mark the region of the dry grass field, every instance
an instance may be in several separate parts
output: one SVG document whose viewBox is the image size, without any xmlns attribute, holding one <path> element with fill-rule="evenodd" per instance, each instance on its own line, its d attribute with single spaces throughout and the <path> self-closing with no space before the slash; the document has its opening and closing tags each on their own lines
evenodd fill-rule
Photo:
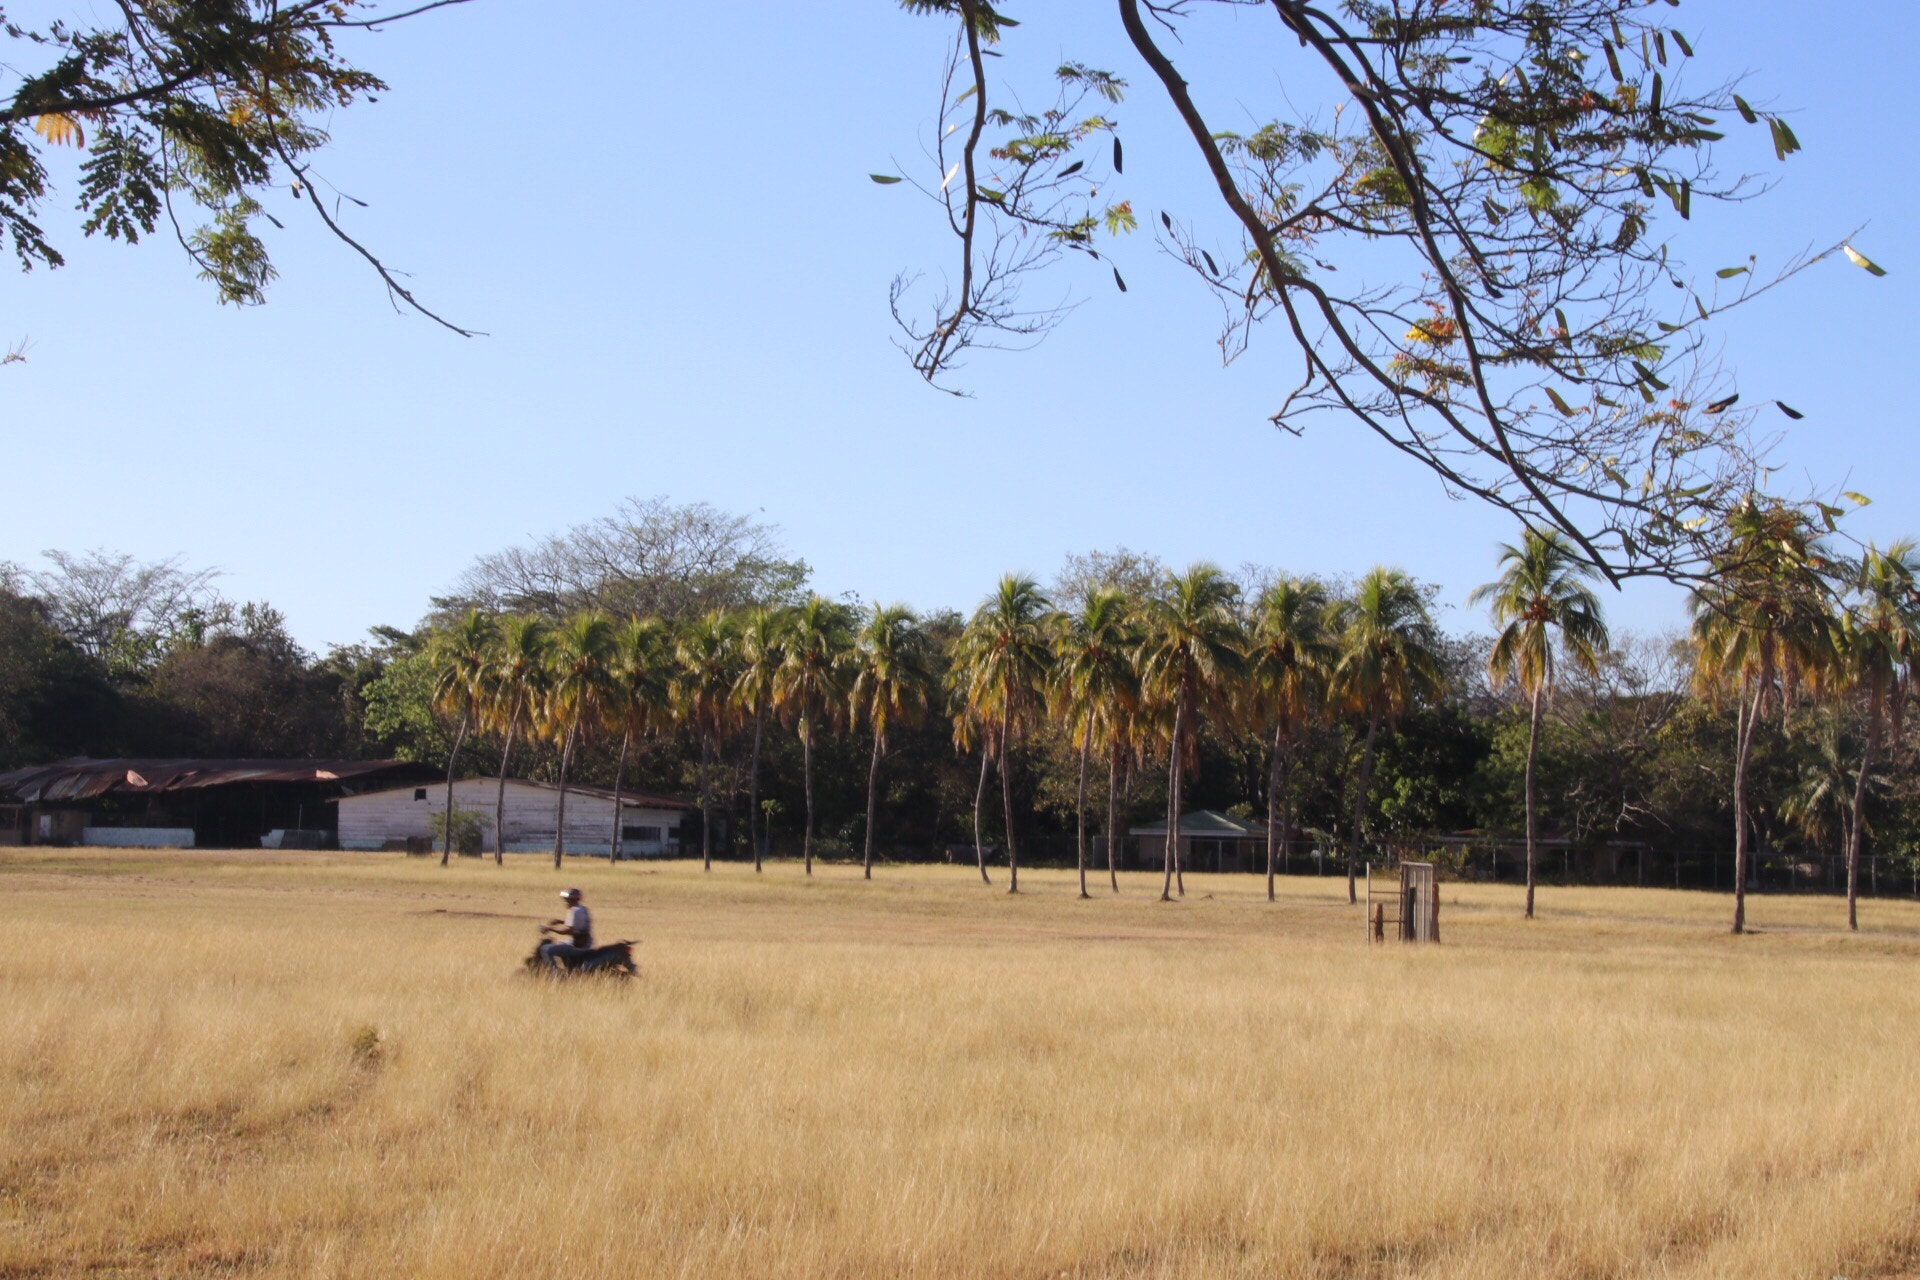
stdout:
<svg viewBox="0 0 1920 1280">
<path fill-rule="evenodd" d="M 1514 889 L 1446 885 L 1442 948 L 1369 948 L 1339 880 L 1292 879 L 1269 907 L 1256 877 L 1190 877 L 1186 902 L 1158 905 L 1145 876 L 1083 904 L 1063 872 L 1032 873 L 1020 898 L 982 889 L 967 868 L 821 869 L 650 866 L 437 864 L 392 856 L 8 850 L 0 861 L 0 1276 L 556 1277 L 1881 1277 L 1911 1274 L 1920 1246 L 1920 907 L 1868 902 L 1861 936 L 1844 936 L 1836 900 L 1756 898 L 1756 937 L 1726 936 L 1727 899 L 1662 891 L 1544 890 L 1544 920 L 1524 925 Z M 603 937 L 638 936 L 643 980 L 629 986 L 531 984 L 513 973 L 564 882 L 582 886 Z"/>
</svg>

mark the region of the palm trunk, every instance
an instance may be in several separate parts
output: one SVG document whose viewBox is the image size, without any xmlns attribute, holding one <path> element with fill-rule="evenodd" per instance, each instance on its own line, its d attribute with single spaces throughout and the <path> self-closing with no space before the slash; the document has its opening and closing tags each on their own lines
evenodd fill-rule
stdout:
<svg viewBox="0 0 1920 1280">
<path fill-rule="evenodd" d="M 1741 935 L 1745 930 L 1745 906 L 1748 830 L 1746 811 L 1746 785 L 1748 764 L 1754 731 L 1759 717 L 1760 701 L 1765 686 L 1764 679 L 1756 688 L 1751 708 L 1743 694 L 1739 700 L 1736 725 L 1736 756 L 1734 772 L 1735 847 L 1734 858 L 1734 883 L 1735 907 L 1732 933 Z"/>
<path fill-rule="evenodd" d="M 1363 837 L 1363 821 L 1373 768 L 1379 718 L 1377 712 L 1370 716 L 1360 775 L 1357 781 L 1352 827 L 1347 862 L 1347 884 L 1350 905 L 1357 902 L 1355 879 L 1357 853 Z"/>
<path fill-rule="evenodd" d="M 863 878 L 870 880 L 874 847 L 874 831 L 876 819 L 877 780 L 884 749 L 882 735 L 876 730 L 870 767 L 866 814 L 866 825 L 863 862 Z"/>
<path fill-rule="evenodd" d="M 1010 882 L 1009 893 L 1018 893 L 1017 874 L 1018 870 L 1017 851 L 1014 823 L 1009 755 L 1011 724 L 1004 727 L 1000 736 L 999 753 L 1000 757 L 999 768 L 1003 801 L 1003 813 L 1006 832 Z"/>
<path fill-rule="evenodd" d="M 1079 897 L 1084 899 L 1089 897 L 1086 881 L 1087 863 L 1086 798 L 1091 737 L 1091 729 L 1087 730 L 1081 746 L 1077 801 L 1077 850 Z"/>
<path fill-rule="evenodd" d="M 495 849 L 497 866 L 503 865 L 505 828 L 504 817 L 504 803 L 505 787 L 510 765 L 510 760 L 520 709 L 520 695 L 516 693 L 512 706 L 509 723 L 502 755 L 496 798 Z"/>
<path fill-rule="evenodd" d="M 990 737 L 982 742 L 982 763 L 973 812 L 973 825 L 978 867 L 983 883 L 991 883 L 986 867 L 983 832 L 983 809 L 989 774 L 994 757 L 992 742 Z"/>
<path fill-rule="evenodd" d="M 458 753 L 462 746 L 468 729 L 469 713 L 463 713 L 462 721 L 449 757 L 446 788 L 445 812 L 443 816 L 443 846 L 441 866 L 448 866 L 452 838 L 454 807 L 453 792 Z"/>
<path fill-rule="evenodd" d="M 1541 719 L 1542 689 L 1533 690 L 1528 747 L 1524 775 L 1524 794 L 1527 868 L 1526 873 L 1525 918 L 1534 919 L 1537 848 L 1534 781 L 1538 731 Z"/>
<path fill-rule="evenodd" d="M 1174 884 L 1176 896 L 1183 899 L 1185 895 L 1184 881 L 1185 854 L 1190 851 L 1177 837 L 1174 844 Z M 1180 788 L 1184 790 L 1184 761 L 1177 775 Z"/>
<path fill-rule="evenodd" d="M 765 834 L 766 818 L 760 811 L 758 789 L 764 719 L 764 699 L 756 698 L 755 721 L 750 782 L 749 834 L 753 844 L 754 867 L 757 874 L 762 871 L 762 838 Z"/>
<path fill-rule="evenodd" d="M 627 757 L 631 734 L 630 730 L 623 733 L 622 744 L 616 771 L 614 794 L 612 833 L 610 843 L 609 861 L 611 865 L 617 861 L 622 841 L 623 806 L 621 799 L 621 791 L 624 775 L 624 765 Z"/>
<path fill-rule="evenodd" d="M 1160 901 L 1172 901 L 1172 888 L 1177 859 L 1178 837 L 1180 814 L 1180 767 L 1181 743 L 1184 729 L 1185 701 L 1183 697 L 1176 700 L 1176 717 L 1173 728 L 1170 753 L 1166 842 L 1163 854 L 1163 891 Z"/>
<path fill-rule="evenodd" d="M 1857 905 L 1858 873 L 1862 840 L 1864 809 L 1869 771 L 1879 743 L 1881 725 L 1882 701 L 1878 687 L 1870 691 L 1868 711 L 1868 729 L 1852 803 L 1849 824 L 1847 856 L 1847 909 L 1849 930 L 1857 931 Z"/>
<path fill-rule="evenodd" d="M 1280 725 L 1276 722 L 1269 774 L 1267 813 L 1267 848 L 1266 885 L 1268 902 L 1275 902 L 1276 847 L 1279 836 L 1277 814 L 1280 797 L 1282 732 Z"/>
<path fill-rule="evenodd" d="M 814 800 L 811 761 L 812 721 L 810 715 L 803 714 L 801 724 L 806 820 L 803 838 L 803 853 L 806 875 L 811 876 L 813 867 L 812 846 L 814 827 Z"/>
<path fill-rule="evenodd" d="M 701 796 L 703 871 L 711 871 L 711 820 L 710 787 L 711 735 L 703 730 L 701 734 L 700 786 Z"/>
<path fill-rule="evenodd" d="M 578 719 L 569 728 L 564 742 L 559 779 L 554 848 L 554 867 L 558 870 L 562 865 L 564 850 L 564 816 L 567 793 L 567 780 L 578 727 Z"/>
<path fill-rule="evenodd" d="M 1110 749 L 1109 758 L 1108 809 L 1106 828 L 1107 836 L 1107 868 L 1109 872 L 1111 890 L 1116 894 L 1119 890 L 1117 879 L 1117 859 L 1119 848 L 1119 795 L 1118 781 L 1120 748 L 1117 736 Z"/>
</svg>

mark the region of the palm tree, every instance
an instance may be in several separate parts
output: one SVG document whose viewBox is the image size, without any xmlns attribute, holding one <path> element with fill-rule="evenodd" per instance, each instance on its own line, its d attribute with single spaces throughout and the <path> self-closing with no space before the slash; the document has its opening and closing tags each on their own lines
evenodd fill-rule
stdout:
<svg viewBox="0 0 1920 1280">
<path fill-rule="evenodd" d="M 977 719 L 987 740 L 995 744 L 1003 798 L 1011 893 L 1018 893 L 1018 860 L 1013 813 L 1010 753 L 1012 741 L 1038 711 L 1051 661 L 1052 604 L 1033 579 L 1011 573 L 1002 578 L 994 594 L 981 603 L 960 636 L 954 675 L 969 714 Z"/>
<path fill-rule="evenodd" d="M 700 747 L 699 782 L 702 823 L 703 870 L 711 871 L 711 805 L 710 770 L 716 744 L 730 724 L 736 673 L 733 660 L 732 628 L 728 615 L 716 609 L 684 625 L 677 643 L 672 699 L 677 717 L 695 731 Z"/>
<path fill-rule="evenodd" d="M 925 637 L 913 612 L 903 605 L 875 606 L 857 636 L 851 663 L 850 722 L 857 724 L 862 717 L 871 725 L 874 741 L 868 784 L 863 869 L 864 878 L 871 879 L 877 809 L 877 780 L 891 724 L 910 721 L 925 709 L 933 682 Z"/>
<path fill-rule="evenodd" d="M 494 834 L 496 865 L 502 865 L 505 839 L 505 790 L 515 738 L 523 719 L 544 695 L 550 633 L 545 621 L 533 616 L 517 616 L 507 619 L 500 629 L 487 678 L 490 715 L 503 730 L 504 738 L 497 789 Z"/>
<path fill-rule="evenodd" d="M 564 854 L 564 817 L 569 771 L 580 734 L 602 718 L 612 691 L 610 679 L 616 636 L 614 624 L 604 615 L 590 612 L 573 615 L 556 631 L 551 648 L 546 705 L 547 728 L 562 747 L 554 844 L 554 866 L 560 868 Z"/>
<path fill-rule="evenodd" d="M 445 714 L 459 716 L 459 725 L 448 762 L 441 866 L 448 864 L 453 836 L 455 814 L 453 792 L 458 755 L 469 730 L 480 715 L 487 673 L 497 629 L 493 618 L 471 609 L 452 629 L 436 634 L 429 657 L 435 675 L 433 694 L 434 705 Z"/>
<path fill-rule="evenodd" d="M 1141 640 L 1126 593 L 1116 588 L 1094 585 L 1085 589 L 1078 612 L 1062 618 L 1056 637 L 1052 695 L 1055 712 L 1063 719 L 1080 758 L 1076 799 L 1079 896 L 1087 899 L 1087 851 L 1086 802 L 1090 756 L 1096 741 L 1105 742 L 1109 759 L 1108 843 L 1110 879 L 1117 892 L 1117 873 L 1113 871 L 1119 753 L 1123 735 L 1121 720 L 1137 703 L 1140 689 L 1135 657 Z"/>
<path fill-rule="evenodd" d="M 1272 726 L 1267 822 L 1267 897 L 1274 902 L 1276 845 L 1288 838 L 1294 821 L 1291 764 L 1301 736 L 1325 705 L 1328 679 L 1338 657 L 1328 626 L 1329 598 L 1324 585 L 1312 578 L 1282 577 L 1267 588 L 1257 603 L 1249 653 L 1249 679 L 1258 696 L 1259 709 Z"/>
<path fill-rule="evenodd" d="M 1920 545 L 1902 539 L 1883 551 L 1869 544 L 1861 560 L 1854 587 L 1859 600 L 1847 617 L 1844 667 L 1849 684 L 1864 693 L 1866 702 L 1866 737 L 1852 799 L 1847 845 L 1848 926 L 1857 931 L 1858 868 L 1864 828 L 1864 811 L 1868 781 L 1885 722 L 1890 721 L 1897 737 L 1920 650 L 1920 588 L 1915 585 L 1920 571 Z"/>
<path fill-rule="evenodd" d="M 1246 671 L 1246 634 L 1235 611 L 1240 588 L 1215 565 L 1200 563 L 1169 579 L 1162 595 L 1152 602 L 1143 652 L 1143 677 L 1161 703 L 1170 708 L 1168 818 L 1162 901 L 1170 901 L 1177 867 L 1182 791 L 1188 762 L 1197 762 L 1199 724 L 1203 716 L 1231 717 L 1234 696 Z"/>
<path fill-rule="evenodd" d="M 756 873 L 762 870 L 765 817 L 760 813 L 759 788 L 763 733 L 767 714 L 773 708 L 775 679 L 784 657 L 790 617 L 785 608 L 762 605 L 750 609 L 739 617 L 736 633 L 738 673 L 734 693 L 737 704 L 752 715 L 754 729 L 750 773 L 749 831 Z M 763 825 L 756 831 L 756 820 Z"/>
<path fill-rule="evenodd" d="M 1732 932 L 1744 933 L 1749 833 L 1747 779 L 1755 731 L 1770 707 L 1777 706 L 1783 716 L 1807 681 L 1819 679 L 1830 668 L 1835 651 L 1828 589 L 1821 574 L 1832 565 L 1804 513 L 1784 503 L 1753 496 L 1730 512 L 1709 579 L 1690 596 L 1696 686 L 1713 693 L 1730 684 L 1736 700 L 1736 740 L 1733 787 L 1735 831 L 1735 908 Z"/>
<path fill-rule="evenodd" d="M 829 726 L 847 696 L 846 660 L 852 644 L 851 625 L 846 607 L 817 595 L 811 595 L 791 613 L 785 655 L 777 671 L 772 690 L 775 702 L 784 716 L 797 721 L 802 744 L 806 816 L 803 850 L 806 874 L 811 875 L 815 813 L 812 763 L 813 747 L 819 728 Z"/>
<path fill-rule="evenodd" d="M 1526 919 L 1534 917 L 1537 849 L 1534 775 L 1543 703 L 1553 695 L 1556 632 L 1565 658 L 1587 674 L 1598 675 L 1599 660 L 1610 644 L 1597 597 L 1585 584 L 1598 576 L 1593 566 L 1577 558 L 1571 543 L 1557 532 L 1526 529 L 1520 547 L 1502 545 L 1500 563 L 1504 570 L 1496 581 L 1478 587 L 1469 595 L 1469 603 L 1489 602 L 1494 625 L 1503 627 L 1488 658 L 1488 673 L 1496 689 L 1513 678 L 1530 700 L 1529 736 L 1524 776 L 1526 843 Z"/>
<path fill-rule="evenodd" d="M 623 805 L 620 799 L 630 744 L 635 735 L 656 733 L 670 721 L 672 694 L 676 677 L 675 652 L 665 625 L 656 618 L 634 618 L 620 627 L 615 638 L 610 670 L 606 719 L 609 727 L 621 733 L 621 747 L 615 774 L 613 818 L 609 862 L 618 859 L 622 841 Z"/>
<path fill-rule="evenodd" d="M 1366 717 L 1368 725 L 1356 787 L 1347 865 L 1349 903 L 1355 902 L 1355 856 L 1366 834 L 1364 825 L 1380 726 L 1393 724 L 1418 698 L 1437 696 L 1444 684 L 1438 655 L 1439 635 L 1429 613 L 1423 593 L 1413 579 L 1400 570 L 1376 566 L 1360 581 L 1353 597 L 1336 603 L 1333 616 L 1338 631 L 1340 654 L 1333 671 L 1334 692 L 1349 708 Z"/>
</svg>

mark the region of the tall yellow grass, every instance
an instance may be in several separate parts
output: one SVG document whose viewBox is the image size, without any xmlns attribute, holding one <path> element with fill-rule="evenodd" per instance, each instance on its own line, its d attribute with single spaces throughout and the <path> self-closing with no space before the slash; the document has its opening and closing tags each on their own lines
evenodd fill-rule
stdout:
<svg viewBox="0 0 1920 1280">
<path fill-rule="evenodd" d="M 809 883 L 793 868 L 574 865 L 604 937 L 639 936 L 643 980 L 629 987 L 529 984 L 513 974 L 563 879 L 536 864 L 439 867 L 390 856 L 28 852 L 0 854 L 0 1276 L 683 1277 L 1854 1277 L 1903 1274 L 1920 1250 L 1920 908 L 1870 902 L 1861 936 L 1844 936 L 1836 901 L 1756 899 L 1757 937 L 1727 937 L 1725 899 L 1652 890 L 1548 890 L 1531 926 L 1508 888 L 1445 886 L 1442 948 L 1369 948 L 1340 880 L 1290 880 L 1270 907 L 1255 877 L 1190 877 L 1186 902 L 1160 906 L 1142 876 L 1117 900 L 1075 901 L 1068 875 L 1033 872 L 1018 899 L 969 883 L 970 869 L 823 870 Z"/>
</svg>

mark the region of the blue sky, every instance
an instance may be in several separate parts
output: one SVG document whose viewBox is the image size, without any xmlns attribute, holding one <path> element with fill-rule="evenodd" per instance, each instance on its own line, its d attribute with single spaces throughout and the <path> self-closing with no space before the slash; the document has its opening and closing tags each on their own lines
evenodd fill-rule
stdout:
<svg viewBox="0 0 1920 1280">
<path fill-rule="evenodd" d="M 608 512 L 627 494 L 707 501 L 778 524 L 823 591 L 965 609 L 1007 568 L 1049 575 L 1067 553 L 1124 544 L 1181 564 L 1200 559 L 1339 574 L 1390 562 L 1444 586 L 1449 628 L 1479 624 L 1460 604 L 1514 530 L 1350 429 L 1323 421 L 1298 440 L 1267 425 L 1295 365 L 1276 335 L 1224 371 L 1214 344 L 1217 308 L 1142 235 L 1116 249 L 1131 290 L 1119 296 L 1103 271 L 1065 263 L 1055 286 L 1084 304 L 1038 351 L 975 358 L 961 400 L 926 389 L 891 344 L 887 284 L 899 270 L 943 271 L 952 255 L 929 206 L 865 176 L 916 164 L 931 121 L 945 29 L 889 4 L 672 6 L 479 0 L 355 44 L 354 56 L 393 84 L 377 105 L 338 117 L 324 173 L 370 206 L 349 222 L 443 312 L 491 335 L 466 341 L 387 307 L 377 282 L 292 206 L 273 248 L 282 276 L 262 309 L 221 309 L 171 244 L 87 244 L 62 215 L 70 182 L 47 210 L 68 268 L 0 278 L 6 339 L 30 339 L 29 361 L 0 372 L 10 410 L 8 498 L 0 506 L 0 558 L 32 564 L 42 549 L 103 547 L 221 567 L 227 596 L 273 601 L 309 647 L 355 640 L 373 623 L 410 624 L 475 555 Z M 1763 263 L 1849 234 L 1892 273 L 1879 281 L 1839 261 L 1819 267 L 1726 325 L 1724 356 L 1752 397 L 1780 397 L 1809 415 L 1775 453 L 1785 476 L 1865 490 L 1876 501 L 1848 523 L 1879 540 L 1920 530 L 1906 380 L 1920 235 L 1913 193 L 1920 97 L 1911 63 L 1920 11 L 1910 0 L 1863 0 L 1839 18 L 1784 0 L 1690 0 L 1673 14 L 1713 72 L 1750 72 L 1747 97 L 1786 110 L 1806 151 L 1777 166 L 1760 130 L 1732 132 L 1723 164 L 1778 180 L 1764 200 L 1695 215 L 1687 256 L 1705 270 L 1759 252 Z M 1114 69 L 1135 82 L 1124 107 L 1128 194 L 1142 211 L 1204 209 L 1204 174 L 1105 5 L 1028 3 L 1012 51 L 1042 67 L 1065 55 Z M 1321 100 L 1325 87 L 1281 60 L 1257 11 L 1200 23 L 1185 55 L 1222 128 Z M 1681 622 L 1678 595 L 1648 586 L 1608 600 L 1617 621 L 1644 630 Z"/>
</svg>

